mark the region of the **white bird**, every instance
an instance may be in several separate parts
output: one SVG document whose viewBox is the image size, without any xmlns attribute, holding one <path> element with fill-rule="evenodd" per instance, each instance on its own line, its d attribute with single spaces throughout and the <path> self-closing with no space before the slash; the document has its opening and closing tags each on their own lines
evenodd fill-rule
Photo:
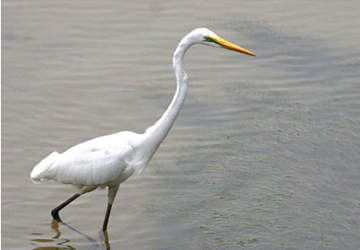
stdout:
<svg viewBox="0 0 360 250">
<path fill-rule="evenodd" d="M 71 184 L 77 188 L 77 192 L 70 198 L 51 211 L 52 217 L 60 223 L 59 211 L 80 196 L 95 189 L 100 188 L 108 187 L 108 205 L 102 229 L 106 231 L 110 213 L 114 200 L 120 185 L 122 183 L 135 173 L 141 172 L 147 165 L 158 148 L 169 132 L 183 105 L 187 92 L 188 78 L 183 67 L 183 60 L 186 52 L 193 44 L 201 44 L 219 48 L 224 48 L 245 54 L 255 56 L 253 53 L 229 42 L 221 38 L 211 31 L 205 28 L 198 28 L 186 35 L 179 43 L 174 53 L 173 60 L 173 67 L 175 72 L 177 84 L 176 91 L 172 101 L 163 115 L 154 125 L 150 127 L 142 134 L 125 131 L 93 139 L 79 144 L 71 148 L 60 154 L 57 152 L 53 152 L 34 167 L 30 176 L 34 182 L 41 182 L 49 180 L 53 180 L 65 184 Z"/>
</svg>

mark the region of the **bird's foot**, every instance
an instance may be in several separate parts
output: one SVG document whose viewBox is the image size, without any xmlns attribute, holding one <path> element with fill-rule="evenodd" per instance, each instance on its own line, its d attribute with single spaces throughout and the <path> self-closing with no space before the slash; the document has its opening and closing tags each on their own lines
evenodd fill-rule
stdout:
<svg viewBox="0 0 360 250">
<path fill-rule="evenodd" d="M 52 209 L 51 214 L 54 220 L 59 221 L 57 222 L 62 222 L 62 220 L 60 218 L 57 210 L 53 210 Z"/>
<path fill-rule="evenodd" d="M 110 249 L 109 239 L 107 229 L 102 228 L 99 232 L 100 240 L 101 242 L 105 243 L 106 247 L 106 249 Z"/>
</svg>

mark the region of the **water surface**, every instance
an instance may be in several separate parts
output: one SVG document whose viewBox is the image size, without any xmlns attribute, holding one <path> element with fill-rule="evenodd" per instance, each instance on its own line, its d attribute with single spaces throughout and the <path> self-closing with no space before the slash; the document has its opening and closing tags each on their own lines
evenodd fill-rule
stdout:
<svg viewBox="0 0 360 250">
<path fill-rule="evenodd" d="M 97 244 L 107 201 L 106 190 L 98 190 L 83 196 L 61 212 L 63 220 L 83 234 L 78 233 L 63 225 L 52 224 L 50 210 L 72 195 L 74 191 L 71 187 L 52 182 L 41 185 L 34 185 L 28 178 L 33 166 L 54 150 L 61 152 L 76 144 L 95 137 L 124 130 L 142 132 L 159 118 L 170 102 L 175 90 L 175 82 L 171 64 L 173 51 L 182 37 L 196 27 L 208 27 L 219 35 L 254 52 L 254 58 L 208 47 L 194 47 L 187 53 L 185 66 L 190 79 L 189 91 L 185 105 L 173 128 L 148 167 L 140 176 L 134 176 L 122 185 L 115 202 L 109 225 L 109 245 L 114 249 L 360 249 L 360 84 L 360 21 L 358 17 L 359 1 L 308 1 L 296 2 L 270 1 L 228 1 L 200 2 L 98 1 L 75 2 L 71 1 L 2 1 L 2 247 L 8 249 L 103 249 L 105 245 Z"/>
</svg>

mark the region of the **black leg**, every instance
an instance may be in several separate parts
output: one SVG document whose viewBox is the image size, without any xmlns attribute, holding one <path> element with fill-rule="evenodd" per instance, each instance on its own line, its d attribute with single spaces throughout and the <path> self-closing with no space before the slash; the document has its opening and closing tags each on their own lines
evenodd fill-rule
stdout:
<svg viewBox="0 0 360 250">
<path fill-rule="evenodd" d="M 59 222 L 63 222 L 62 221 L 59 216 L 59 211 L 69 204 L 73 201 L 80 196 L 80 194 L 76 194 L 74 195 L 70 198 L 55 208 L 51 211 L 51 214 L 54 219 Z"/>
<path fill-rule="evenodd" d="M 105 232 L 107 228 L 107 226 L 109 219 L 110 214 L 112 206 L 112 204 L 108 204 L 106 213 L 105 218 L 103 224 L 103 231 Z"/>
<path fill-rule="evenodd" d="M 112 206 L 113 203 L 120 184 L 119 184 L 115 186 L 109 186 L 108 193 L 108 204 L 105 217 L 103 224 L 103 228 L 102 228 L 104 233 L 106 232 L 108 223 L 111 210 Z"/>
</svg>

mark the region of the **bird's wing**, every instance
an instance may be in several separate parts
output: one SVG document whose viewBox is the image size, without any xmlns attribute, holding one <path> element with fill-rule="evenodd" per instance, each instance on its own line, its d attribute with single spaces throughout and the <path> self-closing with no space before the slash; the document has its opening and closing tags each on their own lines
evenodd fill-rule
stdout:
<svg viewBox="0 0 360 250">
<path fill-rule="evenodd" d="M 102 186 L 111 185 L 111 183 L 121 182 L 131 176 L 134 171 L 129 163 L 134 155 L 134 149 L 132 145 L 125 134 L 122 135 L 119 133 L 117 134 L 101 137 L 79 144 L 59 155 L 55 163 L 47 170 L 45 179 L 49 179 L 68 184 L 90 186 Z"/>
</svg>

